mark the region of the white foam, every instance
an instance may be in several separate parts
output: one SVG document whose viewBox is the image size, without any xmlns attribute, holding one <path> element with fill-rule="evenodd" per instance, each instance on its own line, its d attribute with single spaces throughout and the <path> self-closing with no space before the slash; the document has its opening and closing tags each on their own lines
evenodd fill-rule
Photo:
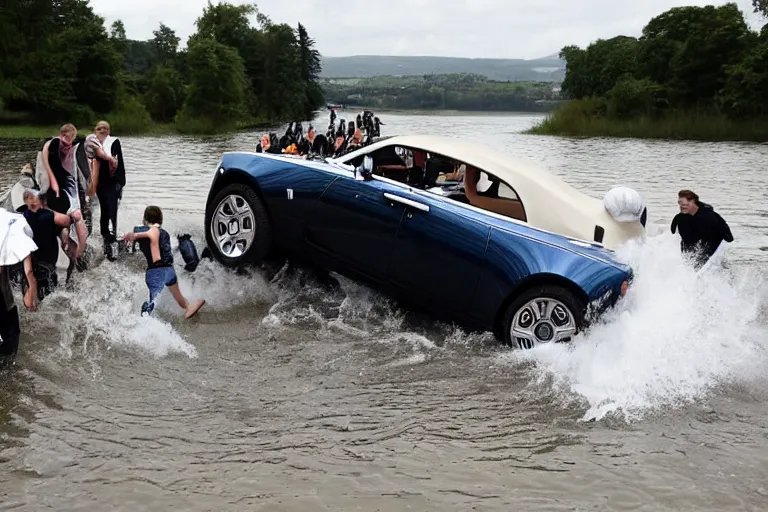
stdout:
<svg viewBox="0 0 768 512">
<path fill-rule="evenodd" d="M 768 366 L 766 348 L 768 341 L 764 325 L 760 325 L 766 294 L 762 289 L 762 278 L 758 269 L 726 269 L 714 266 L 698 275 L 681 257 L 678 237 L 665 234 L 649 238 L 645 244 L 631 244 L 618 251 L 620 258 L 634 266 L 636 278 L 625 300 L 599 323 L 567 345 L 544 346 L 528 351 L 516 351 L 499 356 L 505 362 L 535 361 L 535 371 L 542 380 L 554 377 L 555 385 L 585 398 L 590 406 L 583 419 L 601 418 L 613 411 L 632 421 L 655 409 L 678 406 L 703 397 L 715 386 L 737 379 L 749 379 L 761 375 Z"/>
<path fill-rule="evenodd" d="M 141 303 L 147 299 L 147 290 L 143 276 L 122 265 L 105 263 L 87 272 L 87 277 L 79 275 L 73 291 L 65 291 L 63 287 L 43 301 L 36 316 L 54 315 L 48 322 L 59 326 L 60 346 L 69 352 L 76 351 L 79 345 L 85 353 L 91 344 L 105 343 L 114 346 L 130 346 L 137 347 L 155 357 L 164 357 L 171 353 L 180 353 L 192 358 L 197 356 L 196 348 L 182 338 L 173 326 L 159 318 L 140 317 Z M 64 308 L 66 316 L 60 313 Z M 64 275 L 59 279 L 63 281 Z"/>
<path fill-rule="evenodd" d="M 203 259 L 193 273 L 184 270 L 182 257 L 177 253 L 174 258 L 178 263 L 175 267 L 181 292 L 188 298 L 202 298 L 206 300 L 205 310 L 222 311 L 236 306 L 258 302 L 270 302 L 274 300 L 274 294 L 260 272 L 255 271 L 241 275 L 230 269 L 225 268 L 217 262 L 209 259 Z M 176 303 L 170 293 L 164 293 L 158 302 L 159 308 L 176 316 L 183 316 L 183 312 Z"/>
<path fill-rule="evenodd" d="M 74 289 L 68 292 L 63 285 L 66 272 L 59 272 L 60 288 L 41 303 L 38 312 L 29 314 L 34 329 L 42 330 L 46 325 L 58 336 L 60 347 L 70 354 L 76 351 L 88 353 L 105 344 L 109 347 L 118 346 L 138 348 L 151 356 L 159 358 L 178 352 L 191 358 L 197 357 L 197 348 L 183 338 L 175 326 L 184 323 L 183 312 L 167 289 L 163 290 L 158 300 L 155 314 L 151 317 L 140 317 L 141 304 L 149 297 L 144 278 L 144 263 L 140 255 L 123 254 L 118 262 L 101 261 L 85 273 L 74 275 Z M 203 260 L 194 273 L 184 271 L 177 253 L 175 267 L 182 292 L 188 300 L 206 298 L 206 304 L 201 312 L 222 310 L 235 306 L 268 299 L 271 291 L 259 272 L 244 277 L 209 260 Z"/>
</svg>

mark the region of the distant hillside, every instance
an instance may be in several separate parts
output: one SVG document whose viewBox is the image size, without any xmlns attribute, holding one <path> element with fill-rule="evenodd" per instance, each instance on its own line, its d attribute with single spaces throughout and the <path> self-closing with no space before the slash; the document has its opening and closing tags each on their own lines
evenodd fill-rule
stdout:
<svg viewBox="0 0 768 512">
<path fill-rule="evenodd" d="M 530 60 L 518 59 L 476 59 L 447 57 L 411 56 L 368 56 L 322 57 L 322 78 L 351 77 L 369 77 L 385 75 L 396 76 L 435 74 L 474 73 L 485 75 L 491 80 L 510 81 L 542 81 L 561 82 L 564 77 L 565 62 L 555 55 Z"/>
</svg>

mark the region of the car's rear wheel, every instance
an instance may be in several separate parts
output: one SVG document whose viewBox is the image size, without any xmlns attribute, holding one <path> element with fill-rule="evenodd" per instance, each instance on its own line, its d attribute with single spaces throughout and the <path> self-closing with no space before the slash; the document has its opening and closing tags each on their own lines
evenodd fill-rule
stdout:
<svg viewBox="0 0 768 512">
<path fill-rule="evenodd" d="M 508 306 L 503 318 L 503 340 L 506 344 L 524 349 L 530 349 L 540 345 L 570 341 L 584 324 L 585 306 L 573 293 L 562 287 L 554 285 L 540 285 L 525 291 Z"/>
<path fill-rule="evenodd" d="M 253 189 L 247 185 L 235 183 L 227 186 L 217 193 L 206 210 L 206 238 L 207 244 L 216 260 L 226 266 L 234 267 L 246 264 L 260 264 L 271 250 L 272 238 L 270 222 L 261 200 Z"/>
</svg>

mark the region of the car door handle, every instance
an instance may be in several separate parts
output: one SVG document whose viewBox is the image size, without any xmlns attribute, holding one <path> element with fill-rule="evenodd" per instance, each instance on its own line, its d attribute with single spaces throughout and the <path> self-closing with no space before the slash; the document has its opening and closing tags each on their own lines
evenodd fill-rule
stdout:
<svg viewBox="0 0 768 512">
<path fill-rule="evenodd" d="M 396 195 L 389 193 L 384 193 L 384 197 L 389 200 L 397 202 L 417 209 L 425 212 L 429 212 L 430 208 L 428 205 L 409 199 Z"/>
</svg>

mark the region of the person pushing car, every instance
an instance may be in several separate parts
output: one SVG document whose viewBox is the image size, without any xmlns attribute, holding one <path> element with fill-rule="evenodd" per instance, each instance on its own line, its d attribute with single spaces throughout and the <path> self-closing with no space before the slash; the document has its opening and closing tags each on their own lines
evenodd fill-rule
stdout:
<svg viewBox="0 0 768 512">
<path fill-rule="evenodd" d="M 733 242 L 734 238 L 726 221 L 708 204 L 700 201 L 699 196 L 690 190 L 685 189 L 678 192 L 678 203 L 680 211 L 673 219 L 671 225 L 672 234 L 679 230 L 681 238 L 681 250 L 684 255 L 688 255 L 694 257 L 694 266 L 699 269 L 708 261 L 724 241 L 729 243 Z"/>
</svg>

